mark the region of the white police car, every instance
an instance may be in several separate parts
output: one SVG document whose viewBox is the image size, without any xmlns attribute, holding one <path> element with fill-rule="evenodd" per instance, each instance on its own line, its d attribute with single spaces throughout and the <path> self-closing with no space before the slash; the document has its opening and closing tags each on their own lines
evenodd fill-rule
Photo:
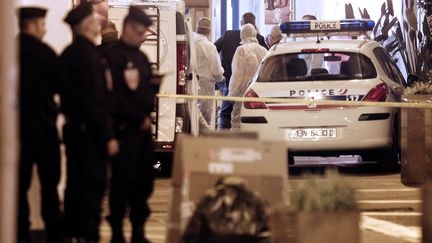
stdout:
<svg viewBox="0 0 432 243">
<path fill-rule="evenodd" d="M 385 49 L 373 40 L 352 40 L 352 38 L 341 40 L 328 40 L 322 36 L 351 36 L 364 35 L 373 28 L 375 22 L 367 20 L 342 20 L 340 21 L 306 21 L 288 22 L 281 24 L 281 30 L 291 37 L 309 37 L 309 40 L 285 42 L 273 47 L 260 66 L 245 95 L 247 97 L 306 99 L 311 100 L 374 101 L 378 102 L 397 101 L 405 88 L 405 80 Z M 360 154 L 364 161 L 375 161 L 394 165 L 398 163 L 399 110 L 394 108 L 362 106 L 322 105 L 299 103 L 273 103 L 243 102 L 241 113 L 241 126 L 242 130 L 257 131 L 262 139 L 285 141 L 289 151 L 295 154 L 310 154 L 315 151 L 324 154 Z"/>
</svg>

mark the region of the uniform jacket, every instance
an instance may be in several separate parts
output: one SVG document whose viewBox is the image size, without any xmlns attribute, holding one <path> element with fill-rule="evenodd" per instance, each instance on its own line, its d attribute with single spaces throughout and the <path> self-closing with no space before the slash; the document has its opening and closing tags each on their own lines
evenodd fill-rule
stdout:
<svg viewBox="0 0 432 243">
<path fill-rule="evenodd" d="M 108 53 L 107 56 L 108 63 L 112 73 L 114 88 L 116 108 L 114 112 L 118 122 L 139 126 L 143 122 L 144 118 L 150 115 L 155 106 L 155 95 L 157 91 L 156 87 L 150 84 L 150 80 L 152 76 L 151 66 L 146 56 L 136 47 L 132 47 L 127 45 L 120 40 Z M 129 86 L 125 77 L 127 69 L 133 69 L 138 71 L 138 83 L 135 87 Z"/>
<path fill-rule="evenodd" d="M 20 104 L 21 117 L 24 118 L 28 115 L 32 115 L 33 113 L 32 119 L 40 118 L 45 119 L 57 116 L 58 110 L 54 102 L 54 94 L 58 92 L 60 80 L 59 65 L 59 60 L 55 52 L 47 45 L 32 36 L 23 33 L 19 35 L 20 47 L 20 84 L 19 88 Z"/>
<path fill-rule="evenodd" d="M 106 85 L 107 70 L 102 57 L 96 46 L 90 41 L 81 36 L 77 35 L 71 45 L 68 46 L 61 55 L 61 62 L 64 82 L 61 87 L 61 95 L 62 109 L 67 118 L 71 119 L 71 122 L 82 123 L 102 141 L 108 141 L 112 136 L 108 123 L 109 119 L 108 115 L 107 98 L 107 83 Z"/>
</svg>

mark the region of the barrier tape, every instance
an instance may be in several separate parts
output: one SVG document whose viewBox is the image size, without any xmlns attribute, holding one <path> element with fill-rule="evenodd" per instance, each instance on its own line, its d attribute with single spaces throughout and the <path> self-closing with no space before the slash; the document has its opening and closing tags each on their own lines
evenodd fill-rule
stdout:
<svg viewBox="0 0 432 243">
<path fill-rule="evenodd" d="M 162 94 L 157 94 L 157 97 L 162 98 L 189 99 L 214 100 L 222 101 L 245 102 L 259 102 L 270 103 L 301 104 L 305 104 L 312 107 L 318 105 L 325 105 L 348 106 L 371 106 L 378 107 L 401 108 L 415 108 L 432 109 L 432 102 L 418 102 L 414 101 L 402 102 L 378 102 L 356 101 L 332 101 L 326 100 L 304 99 L 280 98 L 266 98 L 244 97 L 217 96 L 190 95 L 186 95 L 170 94 L 164 93 Z"/>
</svg>

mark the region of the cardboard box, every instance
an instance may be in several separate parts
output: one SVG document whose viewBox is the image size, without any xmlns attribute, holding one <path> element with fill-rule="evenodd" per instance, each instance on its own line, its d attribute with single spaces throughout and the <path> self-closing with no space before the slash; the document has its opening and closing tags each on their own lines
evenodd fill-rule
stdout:
<svg viewBox="0 0 432 243">
<path fill-rule="evenodd" d="M 229 176 L 234 176 L 239 177 L 246 181 L 248 187 L 260 193 L 263 199 L 273 206 L 286 201 L 286 187 L 288 171 L 287 149 L 283 143 L 275 142 L 266 142 L 255 139 L 215 137 L 194 137 L 186 135 L 180 135 L 177 140 L 172 177 L 172 196 L 170 208 L 170 225 L 179 225 L 181 232 L 184 230 L 198 203 L 205 193 L 206 190 L 214 186 L 217 181 L 221 178 Z M 171 243 L 178 242 L 178 239 L 174 239 L 170 235 L 169 242 Z"/>
</svg>

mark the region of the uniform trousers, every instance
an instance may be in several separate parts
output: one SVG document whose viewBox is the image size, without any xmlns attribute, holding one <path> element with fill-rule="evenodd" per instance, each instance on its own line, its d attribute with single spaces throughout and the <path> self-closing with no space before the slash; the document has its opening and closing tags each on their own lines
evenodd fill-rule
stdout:
<svg viewBox="0 0 432 243">
<path fill-rule="evenodd" d="M 55 125 L 56 116 L 43 119 L 39 117 L 33 117 L 22 114 L 21 121 L 27 124 L 21 124 L 20 131 L 20 168 L 19 197 L 18 230 L 18 242 L 25 242 L 29 241 L 29 229 L 30 225 L 29 216 L 29 205 L 27 195 L 29 189 L 31 185 L 33 166 L 37 164 L 37 170 L 41 187 L 41 213 L 45 226 L 45 231 L 52 237 L 58 235 L 61 230 L 61 215 L 59 199 L 57 188 L 60 178 L 60 152 L 58 134 Z"/>
<path fill-rule="evenodd" d="M 121 222 L 125 216 L 128 208 L 130 209 L 129 217 L 133 225 L 139 226 L 143 225 L 150 214 L 150 210 L 147 201 L 153 192 L 154 180 L 154 176 L 153 165 L 155 160 L 154 147 L 152 136 L 150 131 L 142 131 L 134 127 L 125 127 L 120 133 L 120 153 L 112 161 L 112 171 L 110 195 L 109 201 L 110 205 L 110 213 L 109 220 L 112 222 Z"/>
<path fill-rule="evenodd" d="M 67 180 L 65 194 L 64 205 L 66 237 L 78 237 L 97 240 L 99 239 L 99 227 L 101 220 L 101 203 L 106 190 L 107 170 L 106 142 L 99 138 L 88 129 L 85 124 L 79 123 L 67 122 L 64 127 L 64 139 L 66 147 L 67 165 Z"/>
</svg>

